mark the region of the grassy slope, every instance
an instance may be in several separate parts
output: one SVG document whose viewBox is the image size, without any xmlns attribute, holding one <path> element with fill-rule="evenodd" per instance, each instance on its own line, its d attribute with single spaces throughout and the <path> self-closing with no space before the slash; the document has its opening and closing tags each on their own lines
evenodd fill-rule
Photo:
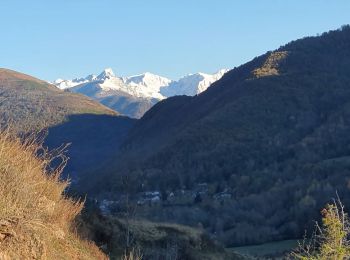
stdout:
<svg viewBox="0 0 350 260">
<path fill-rule="evenodd" d="M 27 75 L 6 69 L 0 69 L 0 122 L 5 123 L 11 122 L 21 130 L 34 128 L 39 129 L 60 123 L 65 120 L 67 115 L 76 114 L 106 114 L 113 115 L 117 113 L 81 95 L 62 91 L 51 85 L 45 82 Z"/>
<path fill-rule="evenodd" d="M 81 230 L 88 230 L 90 235 L 96 242 L 107 246 L 107 249 L 110 253 L 111 259 L 118 259 L 123 254 L 126 247 L 126 236 L 127 230 L 130 230 L 130 238 L 131 247 L 139 249 L 145 260 L 150 259 L 177 259 L 200 260 L 238 260 L 243 258 L 231 250 L 226 250 L 211 239 L 201 230 L 180 225 L 165 223 L 156 223 L 147 221 L 135 220 L 129 220 L 129 222 L 113 217 L 105 217 L 94 214 L 87 214 L 84 218 L 84 224 Z"/>
<path fill-rule="evenodd" d="M 253 257 L 261 257 L 265 258 L 270 257 L 278 257 L 282 259 L 283 256 L 287 257 L 288 254 L 298 246 L 298 240 L 282 240 L 284 241 L 279 241 L 267 243 L 265 244 L 248 246 L 240 247 L 235 247 L 231 249 L 241 254 Z"/>
<path fill-rule="evenodd" d="M 44 152 L 40 158 L 36 155 L 39 147 L 30 141 L 24 144 L 17 139 L 11 138 L 5 133 L 0 133 L 0 259 L 106 259 L 107 257 L 92 243 L 80 239 L 75 232 L 74 218 L 79 214 L 83 204 L 66 197 L 64 193 L 67 183 L 59 181 L 59 177 L 62 167 L 49 171 L 45 170 L 50 162 L 50 156 Z"/>
</svg>

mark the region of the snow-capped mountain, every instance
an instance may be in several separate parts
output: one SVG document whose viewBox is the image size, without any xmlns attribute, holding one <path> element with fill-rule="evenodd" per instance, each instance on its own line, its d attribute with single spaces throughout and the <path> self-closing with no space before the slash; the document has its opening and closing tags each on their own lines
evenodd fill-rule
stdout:
<svg viewBox="0 0 350 260">
<path fill-rule="evenodd" d="M 134 87 L 142 89 L 147 95 L 160 99 L 164 99 L 164 97 L 160 92 L 161 89 L 166 87 L 170 85 L 172 82 L 170 79 L 160 76 L 147 72 L 146 73 L 129 77 L 124 78 L 124 82 L 128 85 Z"/>
<path fill-rule="evenodd" d="M 171 82 L 168 87 L 161 89 L 161 94 L 166 97 L 181 95 L 193 96 L 200 93 L 204 91 L 213 83 L 221 78 L 228 70 L 227 69 L 223 69 L 214 74 L 208 74 L 202 73 L 190 74 L 186 76 L 181 78 L 177 81 Z"/>
<path fill-rule="evenodd" d="M 84 78 L 78 78 L 71 80 L 58 79 L 52 83 L 58 87 L 58 88 L 86 95 L 119 112 L 128 116 L 139 118 L 152 106 L 159 101 L 168 97 L 179 95 L 187 95 L 192 96 L 200 93 L 204 91 L 213 83 L 221 78 L 228 70 L 221 70 L 214 74 L 208 74 L 202 73 L 190 74 L 175 81 L 164 77 L 147 72 L 143 74 L 127 77 L 119 77 L 115 75 L 112 69 L 107 68 L 97 76 L 92 74 Z"/>
<path fill-rule="evenodd" d="M 51 83 L 57 86 L 58 88 L 62 89 L 66 89 L 71 88 L 78 85 L 85 83 L 87 83 L 93 81 L 97 79 L 95 75 L 90 75 L 84 78 L 77 78 L 70 80 L 58 79 Z"/>
<path fill-rule="evenodd" d="M 116 77 L 112 69 L 111 68 L 107 68 L 99 74 L 96 79 L 101 80 L 105 80 L 109 79 L 114 78 Z"/>
</svg>

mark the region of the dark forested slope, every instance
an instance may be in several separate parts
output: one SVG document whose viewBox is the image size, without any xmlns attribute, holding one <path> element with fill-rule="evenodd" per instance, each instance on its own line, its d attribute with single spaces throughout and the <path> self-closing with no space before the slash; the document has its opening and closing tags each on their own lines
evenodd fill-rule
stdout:
<svg viewBox="0 0 350 260">
<path fill-rule="evenodd" d="M 267 53 L 229 72 L 205 92 L 195 97 L 174 97 L 158 103 L 140 120 L 129 134 L 121 152 L 116 157 L 119 161 L 104 167 L 105 177 L 99 179 L 102 189 L 120 190 L 121 175 L 128 174 L 136 192 L 151 190 L 161 190 L 163 195 L 163 208 L 152 211 L 152 207 L 141 214 L 152 219 L 171 221 L 193 225 L 200 223 L 228 245 L 252 243 L 285 238 L 300 237 L 313 218 L 317 218 L 319 209 L 338 190 L 346 205 L 350 206 L 349 192 L 350 182 L 350 59 L 350 28 L 346 26 L 339 30 L 329 32 L 317 37 L 309 37 L 289 43 L 275 51 Z M 179 190 L 190 191 L 202 197 L 184 205 L 172 204 L 168 200 L 168 195 Z M 208 185 L 205 193 L 195 193 L 199 184 Z"/>
</svg>

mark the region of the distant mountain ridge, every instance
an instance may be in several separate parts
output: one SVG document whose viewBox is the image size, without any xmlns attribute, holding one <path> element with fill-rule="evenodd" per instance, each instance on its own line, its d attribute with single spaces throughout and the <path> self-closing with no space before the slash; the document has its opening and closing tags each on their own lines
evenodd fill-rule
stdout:
<svg viewBox="0 0 350 260">
<path fill-rule="evenodd" d="M 130 117 L 139 118 L 151 107 L 158 102 L 169 97 L 182 95 L 193 96 L 204 91 L 213 83 L 221 78 L 228 70 L 223 69 L 214 74 L 196 73 L 185 76 L 176 81 L 148 72 L 138 75 L 127 77 L 119 77 L 115 75 L 112 69 L 107 68 L 97 76 L 92 74 L 84 78 L 78 78 L 70 80 L 57 79 L 53 82 L 58 88 L 73 92 L 80 93 L 94 99 L 112 109 Z"/>
<path fill-rule="evenodd" d="M 66 120 L 68 116 L 78 114 L 92 114 L 117 115 L 114 111 L 82 95 L 73 93 L 65 92 L 48 83 L 25 74 L 14 71 L 8 69 L 0 68 L 0 124 L 7 124 L 10 122 L 19 129 L 24 130 L 39 128 L 39 129 L 61 123 Z"/>
</svg>

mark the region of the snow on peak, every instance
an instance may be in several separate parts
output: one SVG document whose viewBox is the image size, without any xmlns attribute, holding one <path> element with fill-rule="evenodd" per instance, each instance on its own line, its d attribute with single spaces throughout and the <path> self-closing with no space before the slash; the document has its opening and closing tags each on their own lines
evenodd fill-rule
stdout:
<svg viewBox="0 0 350 260">
<path fill-rule="evenodd" d="M 206 90 L 210 85 L 221 78 L 228 70 L 227 69 L 223 69 L 213 74 L 207 74 L 201 72 L 193 74 L 189 74 L 181 78 L 177 81 L 172 82 L 168 87 L 161 90 L 161 94 L 167 97 L 179 95 L 183 95 L 192 96 L 199 94 Z"/>
<path fill-rule="evenodd" d="M 112 69 L 111 68 L 107 68 L 97 76 L 97 79 L 104 80 L 106 79 L 115 77 L 115 75 Z"/>
<path fill-rule="evenodd" d="M 150 97 L 158 99 L 164 99 L 164 96 L 160 94 L 160 89 L 167 86 L 172 82 L 170 79 L 153 74 L 149 72 L 148 72 L 141 74 L 123 78 L 125 84 L 130 86 L 131 87 L 135 88 L 135 92 L 136 90 L 140 96 Z"/>
<path fill-rule="evenodd" d="M 85 76 L 85 80 L 89 81 L 93 81 L 97 80 L 97 79 L 96 75 L 92 74 L 90 76 L 89 74 L 86 78 Z"/>
<path fill-rule="evenodd" d="M 156 90 L 157 88 L 158 92 L 161 87 L 168 86 L 171 82 L 171 80 L 167 78 L 153 74 L 149 72 L 145 73 L 124 78 L 126 84 L 139 85 Z"/>
<path fill-rule="evenodd" d="M 75 78 L 77 79 L 70 80 L 58 79 L 51 83 L 52 84 L 56 86 L 61 89 L 66 89 L 71 88 L 78 85 L 83 84 L 90 81 L 85 78 Z"/>
<path fill-rule="evenodd" d="M 84 78 L 69 80 L 58 79 L 52 83 L 61 89 L 72 88 L 76 86 L 80 87 L 71 90 L 76 91 L 84 94 L 84 87 L 88 88 L 92 84 L 100 90 L 100 95 L 113 95 L 111 93 L 122 92 L 135 97 L 144 98 L 154 98 L 160 100 L 171 96 L 182 95 L 187 95 L 192 96 L 200 93 L 204 91 L 214 82 L 220 79 L 228 70 L 225 69 L 221 70 L 214 74 L 199 73 L 191 74 L 183 77 L 176 81 L 148 72 L 141 74 L 128 77 L 117 77 L 111 68 L 107 68 L 96 77 L 95 75 L 90 75 Z"/>
<path fill-rule="evenodd" d="M 55 85 L 62 83 L 64 80 L 65 79 L 61 79 L 59 78 L 57 79 L 53 82 L 51 82 Z"/>
</svg>

